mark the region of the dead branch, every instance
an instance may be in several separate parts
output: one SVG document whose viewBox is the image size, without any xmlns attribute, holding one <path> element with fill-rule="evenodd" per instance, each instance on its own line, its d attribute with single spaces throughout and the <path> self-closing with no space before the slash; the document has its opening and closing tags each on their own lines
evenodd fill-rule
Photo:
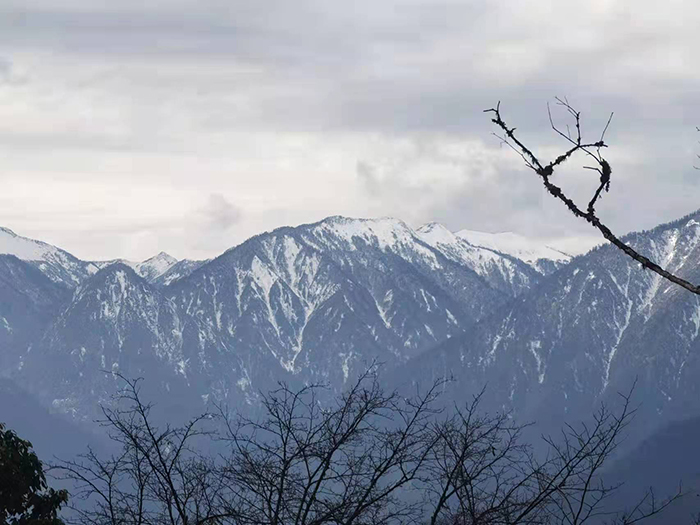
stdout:
<svg viewBox="0 0 700 525">
<path fill-rule="evenodd" d="M 522 157 L 527 167 L 533 170 L 540 178 L 547 191 L 554 197 L 562 201 L 574 215 L 586 221 L 602 233 L 603 237 L 645 268 L 678 285 L 700 296 L 700 287 L 668 271 L 638 252 L 615 235 L 597 216 L 595 207 L 603 192 L 609 192 L 612 170 L 610 164 L 602 155 L 602 150 L 607 147 L 605 140 L 605 134 L 612 120 L 613 113 L 609 118 L 599 140 L 592 142 L 583 141 L 581 129 L 581 114 L 572 107 L 566 99 L 557 98 L 556 103 L 565 110 L 574 120 L 576 132 L 572 135 L 568 127 L 566 133 L 555 125 L 549 106 L 548 110 L 551 126 L 554 132 L 564 138 L 571 145 L 567 150 L 554 159 L 548 162 L 541 161 L 532 150 L 517 138 L 515 134 L 516 129 L 508 126 L 501 116 L 500 101 L 495 108 L 484 110 L 484 112 L 493 114 L 491 121 L 503 131 L 503 136 L 496 135 Z M 578 152 L 585 154 L 592 160 L 594 165 L 583 167 L 599 173 L 599 184 L 584 210 L 564 193 L 562 189 L 551 181 L 555 169 Z"/>
</svg>

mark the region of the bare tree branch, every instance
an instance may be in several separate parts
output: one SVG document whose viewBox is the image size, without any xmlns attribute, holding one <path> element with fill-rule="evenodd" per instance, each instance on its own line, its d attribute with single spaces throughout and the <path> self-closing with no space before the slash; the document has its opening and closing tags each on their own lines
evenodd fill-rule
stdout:
<svg viewBox="0 0 700 525">
<path fill-rule="evenodd" d="M 484 112 L 493 114 L 491 121 L 504 132 L 505 136 L 499 138 L 517 152 L 524 159 L 526 166 L 534 171 L 541 179 L 547 191 L 553 196 L 563 202 L 574 215 L 586 221 L 601 232 L 603 237 L 645 268 L 654 272 L 666 279 L 696 294 L 700 294 L 700 287 L 666 270 L 619 239 L 597 216 L 595 207 L 603 192 L 609 191 L 612 171 L 610 164 L 601 154 L 601 150 L 607 147 L 604 138 L 613 117 L 612 112 L 609 118 L 599 140 L 588 143 L 581 138 L 581 114 L 572 107 L 566 99 L 557 98 L 556 102 L 574 119 L 576 132 L 573 138 L 570 132 L 565 133 L 555 125 L 549 105 L 548 110 L 551 126 L 555 132 L 571 144 L 570 148 L 550 162 L 542 161 L 522 142 L 515 135 L 516 128 L 509 128 L 501 116 L 500 101 L 495 108 L 484 110 Z M 595 166 L 584 167 L 599 173 L 600 181 L 585 210 L 580 207 L 564 193 L 560 187 L 551 182 L 551 178 L 556 168 L 577 152 L 581 152 L 593 159 Z"/>
</svg>

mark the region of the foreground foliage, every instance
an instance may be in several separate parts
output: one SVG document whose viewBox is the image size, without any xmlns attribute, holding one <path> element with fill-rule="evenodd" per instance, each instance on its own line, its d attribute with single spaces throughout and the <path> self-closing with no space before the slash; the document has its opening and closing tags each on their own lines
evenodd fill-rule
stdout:
<svg viewBox="0 0 700 525">
<path fill-rule="evenodd" d="M 32 443 L 22 439 L 13 431 L 6 428 L 4 424 L 0 423 L 0 525 L 60 525 L 64 522 L 57 518 L 57 513 L 63 504 L 67 502 L 68 495 L 65 490 L 57 491 L 48 487 L 46 481 L 42 463 L 32 449 Z"/>
</svg>

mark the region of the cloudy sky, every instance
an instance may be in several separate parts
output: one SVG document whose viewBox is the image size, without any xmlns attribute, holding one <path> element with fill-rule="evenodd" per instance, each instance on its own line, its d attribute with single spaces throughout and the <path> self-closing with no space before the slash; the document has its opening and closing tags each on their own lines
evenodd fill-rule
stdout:
<svg viewBox="0 0 700 525">
<path fill-rule="evenodd" d="M 694 170 L 700 121 L 700 3 L 688 0 L 489 1 L 447 0 L 145 0 L 1 0 L 0 9 L 0 226 L 62 246 L 82 258 L 144 258 L 162 249 L 178 257 L 210 257 L 263 230 L 318 220 L 328 215 L 395 216 L 414 226 L 437 220 L 456 230 L 509 231 L 549 239 L 595 235 L 550 198 L 514 152 L 500 146 L 484 110 L 501 100 L 504 116 L 544 158 L 565 146 L 549 128 L 546 105 L 555 96 L 566 96 L 584 115 L 584 130 L 596 139 L 611 110 L 616 114 L 607 136 L 613 173 L 612 191 L 600 202 L 600 213 L 618 232 L 648 228 L 700 208 L 700 171 Z M 556 177 L 575 195 L 585 196 L 596 180 L 577 158 Z"/>
</svg>

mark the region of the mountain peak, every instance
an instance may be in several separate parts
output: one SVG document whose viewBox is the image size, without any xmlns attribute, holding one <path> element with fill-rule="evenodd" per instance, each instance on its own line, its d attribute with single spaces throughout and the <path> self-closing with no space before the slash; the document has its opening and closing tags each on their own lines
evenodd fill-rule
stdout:
<svg viewBox="0 0 700 525">
<path fill-rule="evenodd" d="M 163 261 L 169 264 L 173 264 L 179 261 L 177 259 L 165 252 L 161 251 L 156 255 L 149 258 L 143 261 L 139 264 L 145 264 L 150 262 Z"/>
<path fill-rule="evenodd" d="M 409 228 L 402 220 L 392 217 L 386 216 L 374 218 L 359 218 L 336 215 L 334 216 L 330 216 L 316 224 L 324 224 L 344 226 L 351 226 L 349 225 L 371 227 L 376 225 L 391 226 L 401 228 Z"/>
<path fill-rule="evenodd" d="M 415 232 L 401 220 L 390 217 L 385 217 L 368 219 L 364 218 L 351 218 L 339 216 L 334 216 L 309 226 L 313 233 L 322 237 L 330 236 L 353 245 L 358 238 L 366 242 L 377 245 L 382 249 L 413 242 L 416 237 Z"/>
<path fill-rule="evenodd" d="M 441 244 L 453 244 L 457 239 L 454 233 L 449 230 L 443 225 L 437 222 L 430 222 L 424 225 L 423 225 L 416 230 L 419 235 L 430 244 L 436 243 Z"/>
<path fill-rule="evenodd" d="M 179 261 L 165 252 L 161 251 L 160 253 L 142 262 L 132 265 L 135 271 L 142 277 L 151 282 L 162 275 Z"/>
<path fill-rule="evenodd" d="M 140 277 L 134 268 L 126 262 L 122 260 L 117 260 L 110 264 L 105 266 L 99 270 L 100 271 L 95 274 L 104 277 L 120 273 L 120 272 L 132 278 L 136 279 Z M 89 282 L 93 282 L 96 280 L 93 279 Z"/>
<path fill-rule="evenodd" d="M 1 227 L 0 228 L 0 232 L 4 233 L 12 237 L 18 237 L 16 233 L 10 229 L 9 228 Z"/>
</svg>

